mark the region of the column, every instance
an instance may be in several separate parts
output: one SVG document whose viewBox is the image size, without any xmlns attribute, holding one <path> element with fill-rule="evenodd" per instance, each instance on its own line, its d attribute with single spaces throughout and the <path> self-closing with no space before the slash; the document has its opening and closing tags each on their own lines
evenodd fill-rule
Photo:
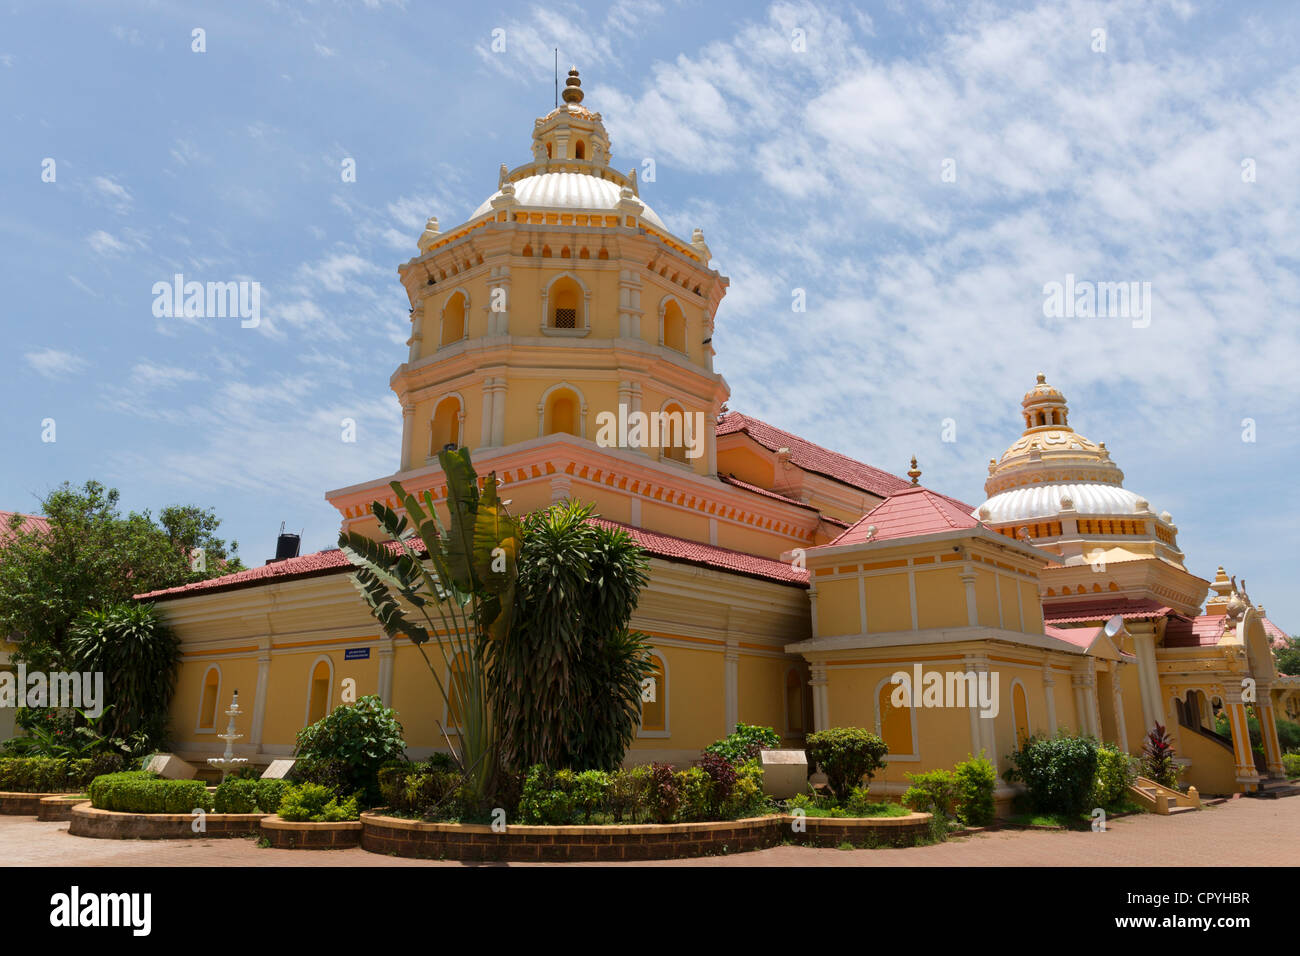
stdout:
<svg viewBox="0 0 1300 956">
<path fill-rule="evenodd" d="M 494 380 L 490 377 L 485 377 L 482 386 L 482 415 L 480 448 L 492 447 L 493 441 L 492 424 L 494 415 L 493 410 L 495 398 L 495 392 L 492 384 Z"/>
<path fill-rule="evenodd" d="M 821 662 L 810 662 L 811 677 L 809 684 L 812 689 L 813 703 L 814 730 L 819 731 L 830 728 L 829 705 L 829 690 L 825 664 Z"/>
<path fill-rule="evenodd" d="M 1112 704 L 1114 708 L 1118 745 L 1125 754 L 1129 752 L 1129 744 L 1125 718 L 1123 695 L 1121 686 L 1123 669 L 1127 666 L 1124 662 L 1117 661 L 1112 663 Z"/>
<path fill-rule="evenodd" d="M 509 266 L 499 266 L 492 270 L 493 276 L 490 282 L 488 308 L 488 336 L 507 335 L 509 331 L 509 290 L 511 280 Z"/>
<path fill-rule="evenodd" d="M 259 640 L 257 680 L 254 698 L 253 713 L 249 736 L 249 744 L 254 752 L 260 752 L 262 740 L 271 662 L 269 637 Z"/>
<path fill-rule="evenodd" d="M 1160 695 L 1154 647 L 1154 625 L 1149 622 L 1136 622 L 1127 627 L 1133 638 L 1135 655 L 1137 659 L 1138 674 L 1144 724 L 1143 731 L 1144 735 L 1152 729 L 1156 723 L 1167 725 Z"/>
<path fill-rule="evenodd" d="M 1285 779 L 1285 774 L 1279 740 L 1277 735 L 1275 711 L 1271 695 L 1271 684 L 1259 683 L 1257 689 L 1256 711 L 1262 737 L 1269 776 L 1276 778 Z"/>
<path fill-rule="evenodd" d="M 972 735 L 972 753 L 977 754 L 980 750 L 984 751 L 987 758 L 996 768 L 998 764 L 995 717 L 981 715 L 978 694 L 971 694 L 972 683 L 967 681 L 968 709 Z M 967 655 L 964 660 L 966 674 L 975 674 L 975 687 L 981 682 L 987 683 L 989 679 L 989 661 L 985 655 Z"/>
<path fill-rule="evenodd" d="M 493 404 L 492 430 L 491 434 L 493 447 L 502 447 L 505 443 L 505 434 L 506 403 L 508 383 L 506 379 L 498 377 L 493 380 L 494 393 Z"/>
<path fill-rule="evenodd" d="M 382 642 L 378 649 L 378 694 L 385 707 L 391 706 L 395 651 L 395 640 L 390 638 Z"/>
<path fill-rule="evenodd" d="M 409 347 L 408 362 L 414 362 L 420 357 L 424 311 L 424 303 L 422 299 L 411 311 L 411 317 L 412 333 L 407 343 Z"/>
<path fill-rule="evenodd" d="M 1055 736 L 1058 725 L 1055 699 L 1054 694 L 1055 679 L 1050 665 L 1045 663 L 1043 667 L 1043 674 L 1042 681 L 1044 690 L 1048 720 L 1049 735 Z"/>
<path fill-rule="evenodd" d="M 963 568 L 960 578 L 965 590 L 966 605 L 968 621 L 968 626 L 974 627 L 978 625 L 978 607 L 975 586 L 976 576 L 974 571 L 968 563 Z"/>
<path fill-rule="evenodd" d="M 1236 781 L 1247 785 L 1258 784 L 1259 778 L 1255 768 L 1248 730 L 1247 715 L 1240 688 L 1230 685 L 1224 691 L 1225 708 L 1228 712 L 1230 729 L 1234 752 Z"/>
<path fill-rule="evenodd" d="M 739 648 L 738 639 L 728 634 L 725 655 L 725 711 L 726 733 L 730 734 L 735 732 L 738 721 L 738 688 L 739 684 L 738 677 Z"/>
<path fill-rule="evenodd" d="M 408 400 L 403 400 L 402 404 L 403 422 L 401 457 L 399 464 L 399 472 L 415 465 L 412 454 L 413 428 L 415 405 Z"/>
</svg>

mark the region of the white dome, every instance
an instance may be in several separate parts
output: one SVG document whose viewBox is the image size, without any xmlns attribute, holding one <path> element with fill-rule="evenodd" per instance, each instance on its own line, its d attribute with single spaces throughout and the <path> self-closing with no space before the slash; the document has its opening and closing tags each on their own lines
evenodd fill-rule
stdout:
<svg viewBox="0 0 1300 956">
<path fill-rule="evenodd" d="M 1035 520 L 1057 516 L 1063 509 L 1061 498 L 1068 498 L 1077 512 L 1082 515 L 1128 516 L 1146 512 L 1150 509 L 1146 499 L 1117 485 L 1089 483 L 1036 483 L 1000 492 L 989 499 L 972 514 L 987 523 L 996 525 L 1023 520 Z M 984 517 L 981 512 L 988 508 L 988 516 Z"/>
<path fill-rule="evenodd" d="M 615 212 L 621 197 L 621 188 L 617 183 L 584 173 L 552 172 L 525 177 L 513 183 L 515 199 L 520 206 L 544 209 L 568 209 L 607 212 Z M 654 211 L 642 201 L 643 210 L 641 217 L 659 229 L 669 231 Z M 491 211 L 491 202 L 503 194 L 498 190 L 476 209 L 470 218 L 475 219 Z"/>
</svg>

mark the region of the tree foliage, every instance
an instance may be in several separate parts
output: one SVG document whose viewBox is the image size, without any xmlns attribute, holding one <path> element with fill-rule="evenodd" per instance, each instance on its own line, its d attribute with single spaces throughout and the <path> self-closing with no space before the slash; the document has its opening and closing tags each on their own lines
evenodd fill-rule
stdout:
<svg viewBox="0 0 1300 956">
<path fill-rule="evenodd" d="M 23 638 L 15 657 L 34 669 L 61 670 L 77 617 L 83 612 L 130 602 L 133 594 L 178 585 L 241 569 L 235 543 L 228 544 L 214 534 L 221 523 L 211 510 L 190 505 L 165 507 L 157 521 L 149 512 L 121 514 L 118 491 L 89 480 L 81 488 L 65 483 L 42 498 L 40 511 L 48 526 L 33 523 L 24 529 L 24 518 L 15 514 L 8 527 L 0 528 L 0 634 L 21 634 Z M 203 549 L 202 568 L 195 567 L 195 549 Z"/>
<path fill-rule="evenodd" d="M 641 683 L 653 671 L 642 635 L 627 628 L 641 589 L 648 580 L 648 558 L 625 531 L 593 522 L 592 507 L 569 499 L 523 518 L 519 574 L 512 629 L 494 649 L 491 676 L 496 689 L 503 750 L 507 765 L 519 770 L 535 764 L 578 769 L 612 770 L 619 765 L 640 721 Z"/>
</svg>

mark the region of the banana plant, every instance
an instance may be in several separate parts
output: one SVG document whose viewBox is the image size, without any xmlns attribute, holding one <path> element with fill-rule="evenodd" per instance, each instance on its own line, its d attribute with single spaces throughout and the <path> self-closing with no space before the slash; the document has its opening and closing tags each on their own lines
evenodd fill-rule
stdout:
<svg viewBox="0 0 1300 956">
<path fill-rule="evenodd" d="M 338 545 L 356 569 L 350 577 L 389 638 L 408 637 L 419 650 L 450 711 L 459 715 L 455 744 L 446 728 L 440 728 L 473 796 L 485 807 L 491 795 L 500 761 L 496 730 L 493 724 L 493 691 L 488 678 L 496 644 L 509 635 L 518 569 L 520 528 L 501 500 L 494 471 L 479 483 L 468 449 L 439 452 L 439 461 L 447 482 L 448 523 L 444 526 L 429 490 L 420 499 L 392 481 L 399 510 L 375 500 L 370 508 L 390 541 L 376 541 L 356 532 L 342 531 Z M 425 648 L 429 643 L 438 650 L 435 658 Z"/>
</svg>

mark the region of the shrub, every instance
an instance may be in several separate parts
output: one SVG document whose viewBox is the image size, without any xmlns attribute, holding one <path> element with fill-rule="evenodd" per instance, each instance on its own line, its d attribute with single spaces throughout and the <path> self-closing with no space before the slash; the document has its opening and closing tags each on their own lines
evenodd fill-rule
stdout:
<svg viewBox="0 0 1300 956">
<path fill-rule="evenodd" d="M 1165 726 L 1157 722 L 1152 730 L 1148 733 L 1141 759 L 1141 771 L 1142 775 L 1166 787 L 1175 787 L 1182 770 L 1174 761 L 1174 751 Z"/>
<path fill-rule="evenodd" d="M 1137 774 L 1137 763 L 1131 756 L 1124 752 L 1116 744 L 1108 743 L 1099 745 L 1097 771 L 1092 802 L 1094 807 L 1109 808 L 1123 801 L 1129 788 L 1135 781 Z"/>
<path fill-rule="evenodd" d="M 706 751 L 703 755 L 700 766 L 713 783 L 713 801 L 712 812 L 717 813 L 729 799 L 737 781 L 738 775 L 735 766 L 723 755 Z"/>
<path fill-rule="evenodd" d="M 854 787 L 849 793 L 849 798 L 844 801 L 844 810 L 850 817 L 862 817 L 875 816 L 876 802 L 872 800 L 865 787 Z"/>
<path fill-rule="evenodd" d="M 946 819 L 956 819 L 956 809 L 960 800 L 962 787 L 954 772 L 940 769 L 931 771 L 906 775 L 910 785 L 903 795 L 902 802 L 914 810 L 921 812 L 928 812 Z"/>
<path fill-rule="evenodd" d="M 682 797 L 680 784 L 671 765 L 652 763 L 648 774 L 647 807 L 651 818 L 658 823 L 670 823 L 678 810 Z"/>
<path fill-rule="evenodd" d="M 92 806 L 99 809 L 122 812 L 187 814 L 196 809 L 213 810 L 212 796 L 200 780 L 166 780 L 146 771 L 131 771 L 100 776 L 91 782 L 89 789 Z"/>
<path fill-rule="evenodd" d="M 996 769 L 981 750 L 980 755 L 970 757 L 956 766 L 953 771 L 959 787 L 959 797 L 957 809 L 958 819 L 967 826 L 986 826 L 992 823 L 995 815 L 994 794 L 996 782 Z"/>
<path fill-rule="evenodd" d="M 724 801 L 719 816 L 723 819 L 733 819 L 758 815 L 767 809 L 767 800 L 763 787 L 764 772 L 761 763 L 755 758 L 741 764 L 737 769 L 736 779 L 728 796 Z"/>
<path fill-rule="evenodd" d="M 418 764 L 394 764 L 379 771 L 379 785 L 385 806 L 395 811 L 425 817 L 449 818 L 459 815 L 463 808 L 459 796 L 465 780 L 458 772 L 433 767 L 430 763 Z"/>
<path fill-rule="evenodd" d="M 66 792 L 69 785 L 69 761 L 62 758 L 46 757 L 9 757 L 0 759 L 0 791 L 25 792 Z"/>
<path fill-rule="evenodd" d="M 605 809 L 610 783 L 610 775 L 604 771 L 588 770 L 574 775 L 573 796 L 576 806 L 583 811 L 583 823 L 590 823 L 593 813 Z"/>
<path fill-rule="evenodd" d="M 335 793 L 328 788 L 317 784 L 306 783 L 290 788 L 284 793 L 277 812 L 283 820 L 298 822 L 339 822 L 360 819 L 357 798 L 352 796 L 340 803 Z"/>
<path fill-rule="evenodd" d="M 1300 751 L 1300 723 L 1282 718 L 1278 718 L 1275 722 L 1280 747 L 1283 752 Z"/>
<path fill-rule="evenodd" d="M 1286 754 L 1282 756 L 1285 775 L 1289 778 L 1295 778 L 1300 777 L 1300 754 Z"/>
<path fill-rule="evenodd" d="M 258 810 L 256 781 L 237 778 L 228 778 L 219 784 L 216 789 L 214 803 L 216 813 L 252 813 Z"/>
<path fill-rule="evenodd" d="M 553 772 L 541 765 L 533 765 L 526 774 L 519 806 L 519 816 L 522 823 L 531 824 L 560 825 L 573 822 L 576 806 L 574 794 L 575 776 L 572 771 L 562 770 Z"/>
<path fill-rule="evenodd" d="M 292 785 L 289 781 L 282 779 L 258 779 L 255 784 L 255 792 L 257 808 L 260 812 L 268 814 L 276 813 L 282 801 L 284 795 Z"/>
<path fill-rule="evenodd" d="M 639 816 L 645 813 L 649 781 L 649 770 L 644 765 L 615 771 L 610 776 L 610 785 L 608 793 L 608 804 L 615 822 L 622 822 L 625 814 L 634 824 Z"/>
<path fill-rule="evenodd" d="M 677 787 L 680 793 L 680 801 L 678 809 L 678 819 L 684 822 L 696 822 L 710 819 L 713 806 L 713 782 L 707 773 L 700 767 L 692 767 L 675 775 Z"/>
<path fill-rule="evenodd" d="M 848 727 L 830 729 L 809 734 L 806 739 L 808 756 L 826 775 L 830 788 L 841 803 L 848 799 L 849 793 L 865 777 L 869 780 L 883 765 L 888 749 L 880 737 L 861 728 Z"/>
<path fill-rule="evenodd" d="M 1004 775 L 1009 782 L 1024 781 L 1031 805 L 1036 812 L 1076 815 L 1087 809 L 1092 797 L 1098 766 L 1097 744 L 1093 738 L 1071 736 L 1062 732 L 1053 737 L 1031 737 L 1024 741 L 1021 748 L 1009 755 L 1013 766 Z"/>
<path fill-rule="evenodd" d="M 353 782 L 353 775 L 348 765 L 343 760 L 322 758 L 308 758 L 297 760 L 288 776 L 293 784 L 309 783 L 326 787 L 336 793 L 348 793 Z M 376 789 L 378 784 L 376 774 Z"/>
<path fill-rule="evenodd" d="M 706 755 L 717 754 L 735 766 L 751 759 L 757 758 L 763 748 L 774 748 L 780 746 L 780 735 L 772 728 L 738 723 L 735 732 L 707 747 L 704 752 Z"/>
<path fill-rule="evenodd" d="M 405 745 L 402 728 L 394 710 L 384 707 L 378 695 L 360 697 L 354 704 L 342 704 L 316 723 L 300 731 L 297 737 L 296 756 L 310 763 L 296 779 L 331 786 L 327 781 L 309 779 L 308 774 L 324 772 L 342 777 L 341 783 L 331 788 L 340 793 L 362 792 L 368 805 L 379 801 L 378 770 L 387 763 L 405 757 Z M 324 766 L 314 761 L 325 761 Z"/>
</svg>

